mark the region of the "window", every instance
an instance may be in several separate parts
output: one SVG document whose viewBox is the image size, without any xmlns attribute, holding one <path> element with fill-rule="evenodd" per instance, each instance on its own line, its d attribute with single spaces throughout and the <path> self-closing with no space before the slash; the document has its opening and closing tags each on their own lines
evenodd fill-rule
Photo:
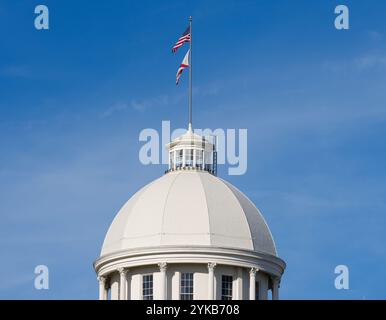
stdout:
<svg viewBox="0 0 386 320">
<path fill-rule="evenodd" d="M 209 152 L 204 152 L 204 156 L 203 154 L 204 160 L 204 169 L 210 172 L 214 171 L 213 170 L 213 158 L 214 154 Z"/>
<path fill-rule="evenodd" d="M 256 281 L 255 284 L 255 300 L 259 300 L 259 285 L 260 285 L 259 281 Z"/>
<path fill-rule="evenodd" d="M 153 275 L 151 274 L 147 275 L 143 275 L 142 291 L 143 300 L 153 300 Z"/>
<path fill-rule="evenodd" d="M 179 150 L 175 151 L 176 153 L 176 167 L 178 168 L 182 167 L 182 166 L 183 150 Z"/>
<path fill-rule="evenodd" d="M 203 156 L 203 151 L 199 150 L 195 150 L 196 156 L 196 167 L 201 168 L 202 168 Z"/>
<path fill-rule="evenodd" d="M 188 166 L 192 166 L 193 164 L 193 151 L 195 150 L 190 149 L 186 149 L 185 152 L 185 164 Z"/>
<path fill-rule="evenodd" d="M 222 275 L 222 290 L 221 299 L 224 300 L 232 300 L 232 291 L 233 277 L 231 276 L 226 275 Z"/>
<path fill-rule="evenodd" d="M 193 273 L 183 273 L 181 274 L 180 293 L 180 300 L 193 300 Z"/>
</svg>

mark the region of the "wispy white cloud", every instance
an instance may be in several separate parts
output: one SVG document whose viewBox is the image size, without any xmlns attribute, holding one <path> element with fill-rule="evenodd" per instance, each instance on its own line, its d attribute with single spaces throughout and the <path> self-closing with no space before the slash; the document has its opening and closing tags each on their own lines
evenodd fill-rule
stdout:
<svg viewBox="0 0 386 320">
<path fill-rule="evenodd" d="M 101 117 L 108 117 L 116 113 L 130 111 L 144 112 L 150 109 L 157 107 L 162 107 L 175 105 L 187 98 L 185 89 L 184 91 L 173 94 L 166 94 L 158 95 L 151 97 L 140 99 L 134 98 L 128 101 L 119 101 L 113 104 L 107 108 L 101 113 Z M 214 96 L 219 95 L 222 89 L 222 85 L 218 82 L 214 82 L 204 86 L 199 86 L 193 87 L 193 95 L 196 97 L 201 97 Z"/>
<path fill-rule="evenodd" d="M 370 40 L 378 42 L 383 40 L 384 39 L 384 35 L 380 32 L 376 30 L 368 30 L 366 33 L 368 37 Z"/>
<path fill-rule="evenodd" d="M 34 280 L 34 275 L 32 272 L 29 274 L 18 272 L 14 272 L 16 273 L 12 276 L 3 277 L 1 285 L 1 290 L 13 289 L 14 288 L 27 285 L 29 283 L 30 283 L 32 288 Z"/>
<path fill-rule="evenodd" d="M 382 55 L 378 54 L 367 54 L 357 58 L 353 61 L 354 66 L 361 70 L 380 67 L 378 68 L 385 68 L 386 66 L 386 54 Z"/>
<path fill-rule="evenodd" d="M 386 53 L 375 53 L 369 52 L 350 59 L 344 60 L 329 60 L 323 61 L 322 66 L 325 70 L 335 72 L 350 71 L 348 70 L 355 71 L 365 71 L 373 69 L 378 68 L 382 69 L 386 67 Z"/>
<path fill-rule="evenodd" d="M 280 204 L 287 209 L 292 217 L 305 215 L 308 216 L 322 216 L 335 215 L 337 210 L 350 215 L 352 214 L 344 209 L 356 209 L 366 207 L 371 207 L 386 208 L 386 203 L 383 198 L 375 196 L 382 186 L 372 186 L 368 192 L 354 186 L 344 191 L 338 186 L 331 186 L 330 189 L 336 191 L 329 194 L 323 194 L 323 192 L 316 188 L 306 192 L 300 185 L 299 188 L 291 191 L 265 189 L 249 190 L 249 194 L 257 199 L 268 202 L 273 201 Z M 317 177 L 307 178 L 313 186 L 323 185 Z M 331 182 L 334 177 L 328 177 Z"/>
<path fill-rule="evenodd" d="M 102 112 L 101 117 L 108 117 L 118 112 L 123 112 L 133 110 L 133 111 L 142 112 L 155 107 L 161 107 L 169 105 L 173 105 L 181 101 L 184 96 L 180 94 L 175 95 L 171 95 L 163 94 L 165 95 L 160 95 L 153 97 L 142 99 L 143 100 L 137 99 L 132 99 L 127 102 L 120 101 L 115 103 Z"/>
</svg>

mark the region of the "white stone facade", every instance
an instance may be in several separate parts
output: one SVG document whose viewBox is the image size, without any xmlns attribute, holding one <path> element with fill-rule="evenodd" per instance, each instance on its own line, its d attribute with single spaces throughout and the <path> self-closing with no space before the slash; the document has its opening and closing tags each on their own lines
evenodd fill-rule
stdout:
<svg viewBox="0 0 386 320">
<path fill-rule="evenodd" d="M 99 275 L 100 289 L 100 300 L 110 299 L 115 300 L 121 299 L 138 300 L 143 300 L 143 276 L 148 275 L 153 275 L 152 299 L 157 300 L 169 299 L 174 300 L 181 300 L 181 273 L 193 273 L 193 281 L 192 300 L 222 300 L 222 276 L 232 276 L 232 300 L 260 299 L 265 300 L 270 296 L 274 299 L 278 299 L 278 294 L 280 279 L 286 264 L 279 258 L 265 254 L 259 254 L 237 249 L 211 248 L 186 248 L 168 247 L 170 248 L 158 248 L 135 251 L 128 253 L 123 252 L 100 258 L 95 262 L 95 267 Z"/>
<path fill-rule="evenodd" d="M 213 273 L 210 272 L 208 265 L 200 264 L 171 264 L 166 266 L 166 274 L 162 273 L 158 265 L 142 267 L 135 267 L 127 269 L 123 272 L 117 271 L 109 274 L 107 282 L 101 285 L 100 299 L 103 300 L 108 298 L 112 300 L 142 300 L 143 287 L 142 286 L 143 275 L 153 274 L 154 280 L 154 285 L 153 300 L 180 300 L 181 291 L 180 290 L 182 273 L 193 273 L 193 300 L 221 300 L 222 296 L 221 279 L 222 275 L 232 276 L 232 300 L 264 300 L 268 299 L 269 290 L 274 291 L 273 283 L 269 274 L 246 268 L 234 266 L 220 265 L 215 265 Z M 254 287 L 258 286 L 258 292 Z M 209 285 L 213 281 L 213 286 Z M 271 295 L 277 299 L 277 296 Z"/>
</svg>

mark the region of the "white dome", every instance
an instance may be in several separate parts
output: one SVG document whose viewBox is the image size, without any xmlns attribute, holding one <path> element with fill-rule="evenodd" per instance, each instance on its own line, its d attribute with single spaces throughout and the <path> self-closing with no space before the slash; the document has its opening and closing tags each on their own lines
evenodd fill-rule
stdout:
<svg viewBox="0 0 386 320">
<path fill-rule="evenodd" d="M 106 235 L 101 252 L 101 256 L 120 251 L 143 248 L 169 246 L 206 246 L 224 248 L 234 248 L 255 251 L 277 256 L 274 242 L 270 231 L 262 215 L 249 199 L 237 189 L 229 183 L 204 171 L 177 170 L 166 174 L 142 188 L 132 197 L 125 204 L 114 219 Z"/>
</svg>

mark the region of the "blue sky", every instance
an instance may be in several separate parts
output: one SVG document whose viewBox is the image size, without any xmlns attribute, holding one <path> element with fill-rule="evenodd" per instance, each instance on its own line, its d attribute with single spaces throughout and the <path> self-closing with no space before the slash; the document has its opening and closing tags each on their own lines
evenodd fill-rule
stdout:
<svg viewBox="0 0 386 320">
<path fill-rule="evenodd" d="M 34 27 L 36 1 L 2 1 L 0 5 L 0 234 L 0 298 L 65 299 L 96 299 L 99 292 L 92 263 L 99 253 L 105 233 L 116 212 L 137 189 L 161 175 L 164 169 L 162 165 L 142 166 L 138 160 L 139 132 L 145 128 L 160 129 L 162 120 L 170 120 L 173 129 L 187 126 L 186 74 L 182 75 L 181 86 L 175 87 L 175 73 L 186 49 L 172 55 L 170 49 L 176 39 L 185 30 L 189 14 L 194 17 L 194 126 L 201 128 L 248 128 L 248 172 L 241 176 L 228 176 L 226 167 L 220 167 L 220 175 L 245 192 L 262 211 L 273 233 L 280 255 L 288 264 L 281 286 L 281 297 L 289 299 L 384 299 L 386 279 L 385 195 L 386 191 L 386 105 L 386 4 L 382 1 L 200 1 L 43 1 L 50 9 L 50 30 L 37 31 Z M 334 7 L 342 2 L 350 8 L 350 30 L 339 31 L 334 28 Z M 40 264 L 48 265 L 50 272 L 50 290 L 34 290 L 34 267 Z M 350 290 L 336 290 L 334 268 L 340 264 L 348 265 L 350 272 Z"/>
</svg>

